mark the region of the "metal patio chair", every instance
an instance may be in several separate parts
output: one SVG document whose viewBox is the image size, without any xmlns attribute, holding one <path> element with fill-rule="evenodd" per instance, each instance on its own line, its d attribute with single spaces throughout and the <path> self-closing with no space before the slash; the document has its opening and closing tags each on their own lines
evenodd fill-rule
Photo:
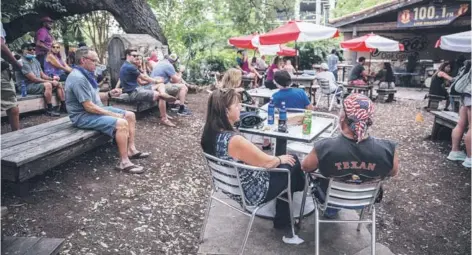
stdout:
<svg viewBox="0 0 472 255">
<path fill-rule="evenodd" d="M 207 209 L 205 213 L 205 217 L 201 231 L 200 238 L 200 242 L 203 242 L 206 225 L 207 224 L 212 201 L 215 200 L 245 215 L 250 217 L 250 219 L 243 242 L 240 249 L 239 254 L 243 254 L 250 232 L 257 211 L 262 207 L 272 201 L 254 205 L 247 205 L 245 195 L 241 183 L 239 175 L 239 169 L 243 169 L 251 171 L 258 171 L 279 172 L 286 173 L 288 177 L 287 188 L 278 195 L 275 199 L 280 199 L 289 203 L 291 222 L 291 229 L 293 237 L 295 237 L 294 223 L 293 218 L 293 208 L 291 191 L 291 182 L 290 171 L 287 169 L 278 168 L 268 169 L 250 166 L 234 162 L 226 161 L 205 153 L 203 153 L 208 168 L 211 174 L 212 182 L 212 189 L 210 193 L 210 198 L 207 205 Z M 239 208 L 227 203 L 215 196 L 217 191 L 223 191 L 224 194 L 233 199 L 235 196 L 241 198 L 242 204 Z M 249 206 L 255 206 L 251 214 L 247 212 Z M 280 197 L 284 194 L 287 194 L 287 198 Z"/>
<path fill-rule="evenodd" d="M 315 205 L 315 233 L 315 254 L 319 255 L 319 223 L 358 223 L 357 231 L 360 231 L 361 223 L 371 223 L 371 254 L 375 255 L 376 237 L 376 221 L 375 202 L 380 190 L 382 182 L 386 179 L 381 179 L 371 182 L 360 184 L 352 184 L 338 181 L 333 178 L 329 178 L 329 185 L 326 192 L 324 204 L 317 199 L 315 195 L 312 195 L 313 201 Z M 359 220 L 347 220 L 325 219 L 320 219 L 320 211 L 322 216 L 328 208 L 347 210 L 361 210 Z M 302 202 L 300 215 L 303 215 L 304 206 L 307 195 L 307 192 L 309 180 L 309 174 L 306 174 L 306 181 L 304 195 Z M 328 179 L 317 172 L 311 173 L 313 177 Z M 364 215 L 366 211 L 371 212 L 371 219 L 364 219 Z M 300 225 L 302 219 L 300 217 Z"/>
</svg>

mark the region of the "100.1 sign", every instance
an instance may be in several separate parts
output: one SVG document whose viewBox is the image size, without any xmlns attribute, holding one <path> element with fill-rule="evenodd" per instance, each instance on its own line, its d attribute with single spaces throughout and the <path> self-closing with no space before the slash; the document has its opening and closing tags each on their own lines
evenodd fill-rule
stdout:
<svg viewBox="0 0 472 255">
<path fill-rule="evenodd" d="M 469 9 L 469 4 L 456 4 L 452 5 L 448 5 L 436 6 L 438 5 L 421 6 L 412 8 L 404 9 L 398 12 L 397 27 L 410 27 L 427 26 L 446 25 L 450 23 L 455 19 L 460 16 L 465 14 Z"/>
</svg>

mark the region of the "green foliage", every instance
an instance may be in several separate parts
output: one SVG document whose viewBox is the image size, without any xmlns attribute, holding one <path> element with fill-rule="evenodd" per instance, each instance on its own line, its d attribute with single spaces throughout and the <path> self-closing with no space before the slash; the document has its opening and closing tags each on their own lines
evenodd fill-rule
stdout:
<svg viewBox="0 0 472 255">
<path fill-rule="evenodd" d="M 373 6 L 384 2 L 391 1 L 389 0 L 337 0 L 336 7 L 333 13 L 335 18 L 339 17 L 353 13 Z"/>
</svg>

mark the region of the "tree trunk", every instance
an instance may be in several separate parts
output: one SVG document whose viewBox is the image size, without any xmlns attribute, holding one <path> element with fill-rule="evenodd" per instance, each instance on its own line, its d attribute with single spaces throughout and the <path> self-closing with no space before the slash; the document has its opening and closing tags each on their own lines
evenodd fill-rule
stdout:
<svg viewBox="0 0 472 255">
<path fill-rule="evenodd" d="M 111 13 L 126 33 L 135 33 L 148 34 L 154 37 L 165 45 L 167 45 L 167 40 L 155 16 L 146 0 L 61 0 L 61 4 L 65 6 L 67 12 L 54 12 L 54 10 L 46 10 L 42 9 L 36 10 L 39 14 L 28 14 L 15 19 L 9 23 L 3 24 L 7 34 L 7 42 L 11 42 L 17 38 L 25 34 L 26 32 L 35 31 L 39 28 L 39 21 L 42 16 L 48 15 L 55 19 L 59 19 L 66 16 L 71 16 L 77 14 L 82 14 L 100 10 L 104 10 Z"/>
</svg>

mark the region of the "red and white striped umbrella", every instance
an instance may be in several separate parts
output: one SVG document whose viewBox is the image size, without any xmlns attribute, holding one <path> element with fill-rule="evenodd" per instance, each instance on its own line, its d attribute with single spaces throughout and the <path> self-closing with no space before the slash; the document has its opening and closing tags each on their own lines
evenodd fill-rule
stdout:
<svg viewBox="0 0 472 255">
<path fill-rule="evenodd" d="M 259 39 L 259 35 L 255 34 L 256 35 L 250 35 L 230 38 L 228 43 L 238 48 L 251 49 L 257 49 L 261 55 L 269 55 L 290 56 L 296 56 L 296 50 L 287 46 L 278 44 L 270 45 L 260 45 Z"/>
<path fill-rule="evenodd" d="M 340 43 L 341 47 L 342 48 L 354 51 L 361 52 L 370 52 L 376 50 L 384 52 L 400 51 L 404 51 L 404 46 L 397 41 L 393 40 L 371 33 L 372 34 L 365 35 L 360 37 L 345 41 Z"/>
<path fill-rule="evenodd" d="M 259 36 L 259 40 L 261 45 L 283 44 L 294 41 L 299 42 L 307 42 L 328 39 L 333 38 L 339 36 L 339 32 L 337 28 L 332 27 L 328 27 L 307 22 L 299 21 L 291 21 L 269 32 Z"/>
<path fill-rule="evenodd" d="M 440 38 L 437 42 L 435 46 L 436 48 L 440 48 L 444 50 L 447 50 L 457 52 L 472 52 L 471 43 L 472 32 L 471 31 L 467 31 L 465 32 L 464 32 L 453 34 L 442 36 Z"/>
</svg>

